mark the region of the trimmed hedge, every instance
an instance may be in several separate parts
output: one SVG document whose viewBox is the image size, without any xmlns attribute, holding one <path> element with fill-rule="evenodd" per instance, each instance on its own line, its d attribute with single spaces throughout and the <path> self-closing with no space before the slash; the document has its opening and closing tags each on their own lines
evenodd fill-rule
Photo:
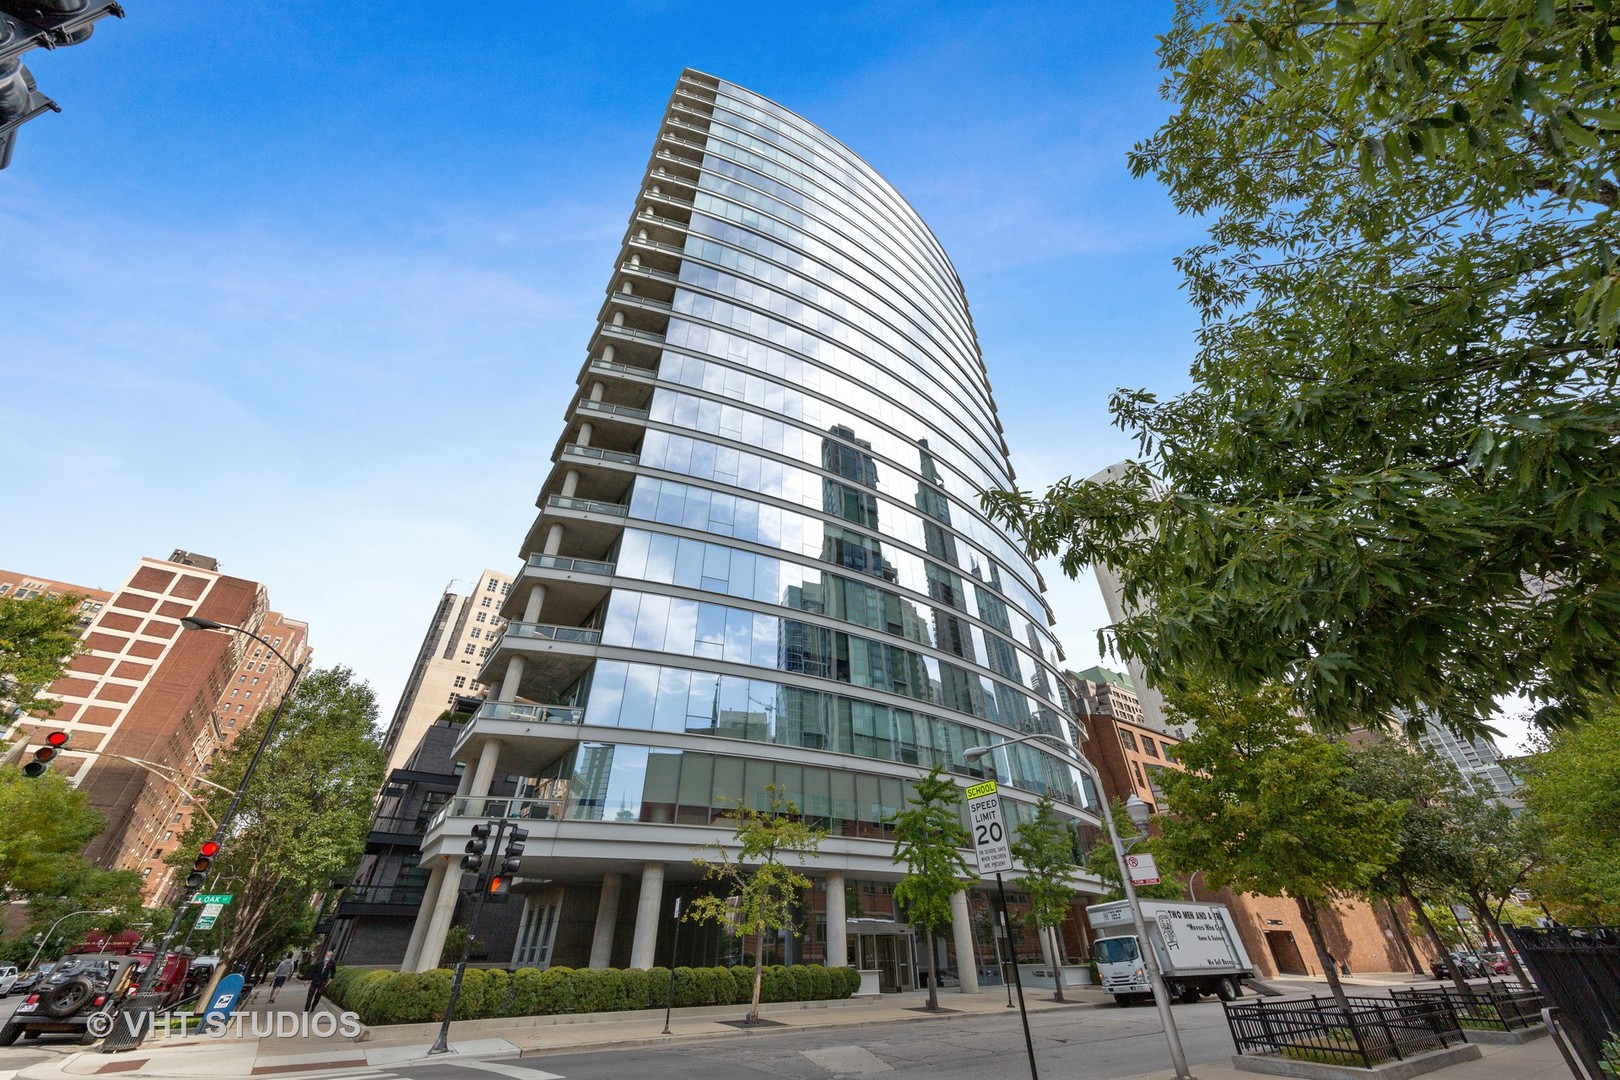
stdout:
<svg viewBox="0 0 1620 1080">
<path fill-rule="evenodd" d="M 516 971 L 470 968 L 465 971 L 454 1018 L 459 1020 L 633 1010 L 662 1007 L 670 988 L 670 969 L 576 969 L 553 967 L 542 970 L 527 967 Z M 354 1011 L 367 1026 L 440 1021 L 448 1002 L 452 971 L 446 968 L 416 974 L 339 967 L 328 988 L 328 996 L 342 1008 Z M 859 986 L 860 976 L 854 968 L 829 968 L 819 965 L 767 965 L 762 974 L 762 1002 L 834 1000 L 849 998 Z M 753 970 L 748 966 L 703 968 L 677 967 L 674 971 L 674 1005 L 681 1007 L 746 1003 L 752 998 Z"/>
</svg>

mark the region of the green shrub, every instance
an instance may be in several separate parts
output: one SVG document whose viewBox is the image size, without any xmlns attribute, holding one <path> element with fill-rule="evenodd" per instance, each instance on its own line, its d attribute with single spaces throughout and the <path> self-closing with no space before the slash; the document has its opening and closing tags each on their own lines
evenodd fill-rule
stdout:
<svg viewBox="0 0 1620 1080">
<path fill-rule="evenodd" d="M 847 999 L 853 995 L 859 988 L 861 980 L 859 970 L 853 967 L 841 967 L 828 970 L 833 979 L 832 999 L 838 1000 Z"/>
<path fill-rule="evenodd" d="M 644 983 L 644 1003 L 640 1008 L 652 1008 L 663 1007 L 669 1000 L 671 973 L 669 968 L 655 966 L 643 973 Z"/>
<path fill-rule="evenodd" d="M 752 1002 L 754 974 L 752 965 L 735 965 L 730 969 L 734 980 L 736 988 L 734 1001 L 740 1003 Z"/>
<path fill-rule="evenodd" d="M 538 969 L 530 967 L 520 969 L 511 975 L 509 985 L 509 994 L 505 1016 L 524 1016 L 544 1014 L 544 1006 L 543 973 Z"/>
<path fill-rule="evenodd" d="M 575 969 L 556 965 L 541 972 L 539 982 L 539 997 L 540 1007 L 536 1015 L 558 1015 L 583 1011 L 576 1007 Z"/>
<path fill-rule="evenodd" d="M 431 1022 L 442 1018 L 449 998 L 450 973 L 438 970 L 422 973 L 383 973 L 386 978 L 372 982 L 373 991 L 368 998 L 364 1011 L 358 1011 L 363 1022 L 373 1025 Z"/>
<path fill-rule="evenodd" d="M 699 970 L 684 966 L 675 968 L 673 973 L 674 987 L 673 1003 L 679 1007 L 688 1007 L 711 1004 L 707 981 Z"/>
<path fill-rule="evenodd" d="M 832 972 L 823 965 L 796 965 L 793 969 L 800 981 L 799 1000 L 814 1001 L 822 1001 L 832 999 L 834 982 Z"/>
<path fill-rule="evenodd" d="M 762 974 L 761 1001 L 775 1003 L 793 1000 L 795 992 L 794 980 L 785 966 L 777 964 L 764 966 Z"/>
</svg>

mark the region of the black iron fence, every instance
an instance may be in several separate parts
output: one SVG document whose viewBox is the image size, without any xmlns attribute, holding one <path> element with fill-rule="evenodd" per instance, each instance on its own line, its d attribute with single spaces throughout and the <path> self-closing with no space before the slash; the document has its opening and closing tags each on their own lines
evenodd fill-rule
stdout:
<svg viewBox="0 0 1620 1080">
<path fill-rule="evenodd" d="M 1463 1031 L 1449 1003 L 1442 1000 L 1398 1001 L 1380 998 L 1348 998 L 1349 1010 L 1344 1009 L 1335 998 L 1312 997 L 1308 999 L 1239 1001 L 1224 1003 L 1226 1017 L 1238 1054 L 1278 1056 L 1301 1061 L 1371 1068 L 1386 1061 L 1402 1059 L 1463 1042 Z"/>
<path fill-rule="evenodd" d="M 1392 999 L 1399 1002 L 1442 1001 L 1448 1003 L 1464 1028 L 1511 1031 L 1530 1027 L 1541 1023 L 1542 996 L 1537 990 L 1520 988 L 1517 983 L 1493 983 L 1483 986 L 1471 986 L 1466 993 L 1449 986 L 1397 988 L 1390 991 Z"/>
<path fill-rule="evenodd" d="M 1507 926 L 1506 930 L 1546 999 L 1546 1005 L 1558 1011 L 1558 1030 L 1569 1037 L 1570 1048 L 1580 1059 L 1591 1077 L 1605 1076 L 1600 1069 L 1603 1042 L 1620 1034 L 1620 926 L 1536 928 Z"/>
</svg>

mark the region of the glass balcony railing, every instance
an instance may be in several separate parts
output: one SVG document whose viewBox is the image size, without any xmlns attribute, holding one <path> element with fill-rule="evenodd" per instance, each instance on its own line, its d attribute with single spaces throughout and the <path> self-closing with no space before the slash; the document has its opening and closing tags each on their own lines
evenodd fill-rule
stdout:
<svg viewBox="0 0 1620 1080">
<path fill-rule="evenodd" d="M 648 418 L 648 410 L 634 407 L 586 399 L 579 402 L 579 408 L 589 411 L 633 418 L 644 419 Z"/>
<path fill-rule="evenodd" d="M 632 237 L 629 243 L 633 246 L 654 249 L 680 255 L 685 254 L 685 249 L 678 245 L 674 245 L 646 238 Z M 684 163 L 691 164 L 689 161 Z"/>
<path fill-rule="evenodd" d="M 538 639 L 569 643 L 592 645 L 600 644 L 601 630 L 592 628 L 574 627 L 525 622 L 510 622 L 505 629 L 505 636 L 510 637 Z"/>
<path fill-rule="evenodd" d="M 503 818 L 538 820 L 558 820 L 563 817 L 566 801 L 565 797 L 537 798 L 503 798 L 466 796 L 452 799 L 441 812 L 434 824 L 450 818 Z"/>
<path fill-rule="evenodd" d="M 678 284 L 680 279 L 677 274 L 654 269 L 645 265 L 626 263 L 620 266 L 623 271 L 633 276 L 641 276 Z M 690 183 L 674 176 L 666 176 L 671 180 L 682 183 Z"/>
<path fill-rule="evenodd" d="M 616 569 L 616 564 L 611 562 L 538 554 L 531 554 L 527 559 L 527 565 L 531 567 L 612 576 Z"/>
<path fill-rule="evenodd" d="M 369 885 L 348 887 L 342 892 L 339 909 L 362 905 L 399 905 L 419 908 L 424 897 L 425 885 Z"/>
<path fill-rule="evenodd" d="M 537 722 L 576 725 L 583 723 L 583 707 L 497 701 L 483 703 L 474 714 L 474 720 L 506 720 L 522 722 Z"/>
<path fill-rule="evenodd" d="M 552 495 L 547 502 L 548 507 L 617 516 L 627 516 L 628 506 L 623 504 L 571 497 Z"/>
<path fill-rule="evenodd" d="M 593 360 L 590 365 L 592 370 L 601 371 L 609 373 L 645 376 L 656 376 L 656 371 L 652 368 L 618 363 L 613 361 Z"/>
<path fill-rule="evenodd" d="M 603 333 L 656 343 L 661 345 L 666 341 L 663 333 L 639 330 L 630 327 L 619 325 L 608 324 L 601 327 Z"/>
<path fill-rule="evenodd" d="M 638 455 L 592 447 L 570 444 L 565 447 L 565 454 L 572 456 L 632 465 L 638 464 L 639 460 Z"/>
</svg>

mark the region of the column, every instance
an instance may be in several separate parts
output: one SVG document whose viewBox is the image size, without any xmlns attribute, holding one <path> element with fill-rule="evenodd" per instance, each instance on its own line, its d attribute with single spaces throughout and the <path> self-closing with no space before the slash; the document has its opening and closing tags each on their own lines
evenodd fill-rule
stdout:
<svg viewBox="0 0 1620 1080">
<path fill-rule="evenodd" d="M 951 894 L 952 926 L 960 993 L 975 994 L 979 992 L 977 973 L 977 957 L 967 896 L 966 891 L 958 891 Z"/>
<path fill-rule="evenodd" d="M 564 475 L 559 493 L 562 498 L 570 498 L 574 496 L 577 488 L 580 476 L 579 469 L 568 469 Z"/>
<path fill-rule="evenodd" d="M 831 967 L 848 966 L 845 872 L 829 870 L 826 875 L 826 966 Z"/>
<path fill-rule="evenodd" d="M 529 592 L 526 598 L 523 621 L 532 623 L 538 621 L 547 593 L 546 585 L 535 585 Z M 503 696 L 502 700 L 513 700 Z"/>
<path fill-rule="evenodd" d="M 592 942 L 589 964 L 590 968 L 606 968 L 610 966 L 623 879 L 623 874 L 616 872 L 607 872 L 603 877 Z"/>
<path fill-rule="evenodd" d="M 460 892 L 460 870 L 445 866 L 440 890 L 421 944 L 421 950 L 413 969 L 419 972 L 432 970 L 438 966 L 446 937 L 451 926 Z"/>
<path fill-rule="evenodd" d="M 660 862 L 646 862 L 644 866 L 629 966 L 633 968 L 648 969 L 655 966 L 655 954 L 662 903 L 662 890 L 664 878 L 664 865 Z"/>
<path fill-rule="evenodd" d="M 520 682 L 525 666 L 524 656 L 514 654 L 509 659 L 504 674 L 499 692 L 496 701 L 509 702 L 516 700 Z"/>
<path fill-rule="evenodd" d="M 560 523 L 555 523 L 550 526 L 544 543 L 543 554 L 548 555 L 556 555 L 562 541 L 564 530 Z"/>
<path fill-rule="evenodd" d="M 413 926 L 412 932 L 400 970 L 404 972 L 414 971 L 421 954 L 423 941 L 447 873 L 447 867 L 442 865 L 433 868 L 424 891 L 423 899 Z"/>
<path fill-rule="evenodd" d="M 501 740 L 489 739 L 482 746 L 470 788 L 468 793 L 474 797 L 488 795 L 494 778 L 502 745 Z"/>
<path fill-rule="evenodd" d="M 594 430 L 593 425 L 589 422 L 581 422 L 578 433 L 575 440 L 575 444 L 581 447 L 589 447 Z"/>
<path fill-rule="evenodd" d="M 596 381 L 591 384 L 589 391 L 589 400 L 593 402 L 600 402 L 604 395 L 604 385 L 601 381 Z M 626 281 L 624 292 L 630 293 L 630 283 Z"/>
</svg>

